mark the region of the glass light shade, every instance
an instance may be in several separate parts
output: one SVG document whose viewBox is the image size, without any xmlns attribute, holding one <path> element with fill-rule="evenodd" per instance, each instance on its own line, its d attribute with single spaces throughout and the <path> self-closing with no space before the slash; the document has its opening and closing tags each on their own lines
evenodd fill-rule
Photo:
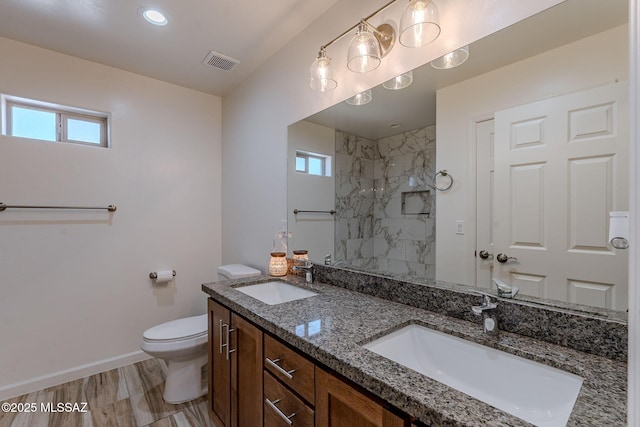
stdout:
<svg viewBox="0 0 640 427">
<path fill-rule="evenodd" d="M 412 84 L 413 80 L 413 75 L 412 70 L 408 72 L 400 75 L 383 83 L 382 86 L 387 89 L 393 90 L 397 90 L 405 88 Z"/>
<path fill-rule="evenodd" d="M 420 47 L 428 44 L 434 41 L 440 34 L 441 29 L 440 26 L 438 9 L 435 3 L 430 0 L 411 0 L 404 12 L 401 18 L 400 25 L 400 33 L 399 40 L 402 45 L 408 47 Z"/>
<path fill-rule="evenodd" d="M 346 100 L 347 103 L 351 105 L 355 105 L 357 106 L 364 105 L 368 103 L 372 100 L 372 93 L 370 89 L 367 90 L 356 95 Z"/>
<path fill-rule="evenodd" d="M 456 67 L 462 64 L 468 59 L 469 55 L 469 46 L 465 46 L 463 47 L 448 53 L 439 58 L 436 59 L 431 62 L 432 67 L 439 69 L 448 69 Z"/>
<path fill-rule="evenodd" d="M 275 277 L 284 276 L 287 274 L 288 266 L 286 257 L 286 253 L 282 252 L 272 252 L 269 264 L 269 274 Z"/>
<path fill-rule="evenodd" d="M 333 77 L 333 70 L 331 60 L 323 49 L 321 49 L 317 57 L 311 66 L 309 71 L 310 75 L 309 86 L 310 84 L 311 89 L 317 90 L 321 92 L 331 91 L 337 87 L 337 82 Z"/>
<path fill-rule="evenodd" d="M 368 31 L 365 24 L 361 23 L 356 34 L 349 45 L 347 65 L 348 69 L 355 72 L 363 73 L 371 71 L 377 68 L 381 62 L 381 52 L 379 43 L 373 34 Z"/>
</svg>

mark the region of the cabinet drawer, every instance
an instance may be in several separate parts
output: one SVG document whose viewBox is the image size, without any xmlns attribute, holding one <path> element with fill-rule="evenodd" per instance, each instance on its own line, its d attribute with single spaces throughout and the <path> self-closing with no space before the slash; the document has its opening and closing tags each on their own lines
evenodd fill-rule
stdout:
<svg viewBox="0 0 640 427">
<path fill-rule="evenodd" d="M 264 427 L 314 427 L 314 411 L 274 378 L 269 372 L 264 370 Z"/>
<path fill-rule="evenodd" d="M 314 364 L 293 350 L 277 341 L 273 338 L 265 334 L 264 341 L 264 365 L 266 369 L 310 403 L 314 405 L 315 396 L 314 385 Z"/>
</svg>

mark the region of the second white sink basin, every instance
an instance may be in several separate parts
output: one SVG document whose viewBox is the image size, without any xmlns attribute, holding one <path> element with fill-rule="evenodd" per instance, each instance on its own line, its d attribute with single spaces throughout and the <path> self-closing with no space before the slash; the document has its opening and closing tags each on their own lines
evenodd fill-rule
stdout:
<svg viewBox="0 0 640 427">
<path fill-rule="evenodd" d="M 239 287 L 235 289 L 269 305 L 274 305 L 301 299 L 317 295 L 317 293 L 280 281 L 272 281 L 258 284 Z"/>
<path fill-rule="evenodd" d="M 446 334 L 418 325 L 409 325 L 364 345 L 363 347 L 504 411 L 538 426 L 565 426 L 572 411 L 583 381 L 579 376 L 501 351 Z"/>
</svg>

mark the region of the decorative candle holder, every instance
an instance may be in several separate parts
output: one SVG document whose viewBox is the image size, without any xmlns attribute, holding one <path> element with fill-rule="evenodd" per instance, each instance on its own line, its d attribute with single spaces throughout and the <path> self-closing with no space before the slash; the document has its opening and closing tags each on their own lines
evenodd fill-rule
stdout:
<svg viewBox="0 0 640 427">
<path fill-rule="evenodd" d="M 288 267 L 287 265 L 286 252 L 272 252 L 269 264 L 269 274 L 275 277 L 286 276 Z"/>
<path fill-rule="evenodd" d="M 308 250 L 294 250 L 293 253 L 293 259 L 296 260 L 302 260 L 306 261 L 309 260 L 308 255 Z"/>
</svg>

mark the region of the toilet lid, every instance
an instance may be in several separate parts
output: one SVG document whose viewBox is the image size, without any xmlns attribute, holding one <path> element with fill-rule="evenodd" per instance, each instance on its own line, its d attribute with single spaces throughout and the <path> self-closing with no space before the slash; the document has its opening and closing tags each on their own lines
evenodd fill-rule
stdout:
<svg viewBox="0 0 640 427">
<path fill-rule="evenodd" d="M 175 320 L 161 324 L 146 330 L 143 334 L 144 339 L 151 340 L 160 340 L 164 341 L 171 340 L 187 339 L 206 334 L 208 329 L 207 314 L 197 316 L 189 317 Z"/>
</svg>

